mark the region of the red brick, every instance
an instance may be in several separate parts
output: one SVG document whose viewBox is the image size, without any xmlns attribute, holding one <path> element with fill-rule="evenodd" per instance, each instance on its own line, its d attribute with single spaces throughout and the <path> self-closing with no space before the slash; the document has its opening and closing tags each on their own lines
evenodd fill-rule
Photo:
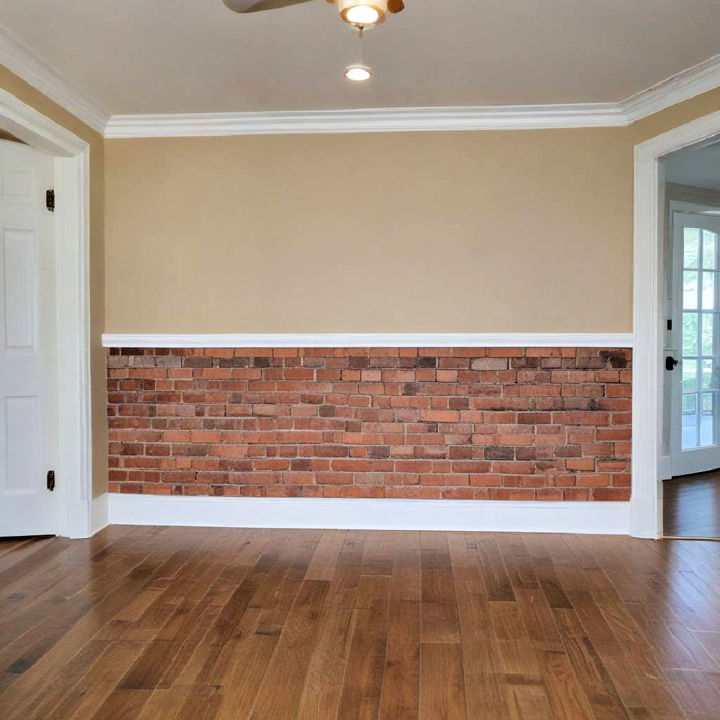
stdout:
<svg viewBox="0 0 720 720">
<path fill-rule="evenodd" d="M 109 479 L 115 491 L 232 496 L 315 497 L 326 496 L 491 499 L 600 500 L 630 497 L 631 354 L 627 351 L 586 348 L 338 348 L 214 349 L 144 350 L 141 355 L 124 355 L 113 351 L 108 360 Z"/>
<path fill-rule="evenodd" d="M 595 488 L 592 492 L 592 500 L 613 501 L 626 501 L 630 499 L 630 494 L 628 489 L 616 488 Z"/>
<path fill-rule="evenodd" d="M 441 423 L 458 422 L 460 418 L 459 411 L 443 410 L 423 410 L 420 414 L 420 420 L 427 422 L 437 422 Z"/>
</svg>

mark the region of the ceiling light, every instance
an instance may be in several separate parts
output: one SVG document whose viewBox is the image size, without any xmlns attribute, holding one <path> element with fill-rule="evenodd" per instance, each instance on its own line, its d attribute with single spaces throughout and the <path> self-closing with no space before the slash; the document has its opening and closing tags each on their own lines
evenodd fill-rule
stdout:
<svg viewBox="0 0 720 720">
<path fill-rule="evenodd" d="M 375 24 L 378 22 L 380 15 L 376 8 L 370 6 L 359 5 L 349 8 L 345 15 L 347 22 L 354 24 L 366 26 Z"/>
<path fill-rule="evenodd" d="M 387 9 L 387 0 L 337 0 L 338 8 L 344 21 L 350 24 L 358 27 L 369 28 L 384 21 Z"/>
<path fill-rule="evenodd" d="M 369 80 L 372 75 L 372 71 L 367 66 L 359 65 L 352 65 L 347 67 L 344 74 L 347 79 L 356 82 L 361 82 Z"/>
</svg>

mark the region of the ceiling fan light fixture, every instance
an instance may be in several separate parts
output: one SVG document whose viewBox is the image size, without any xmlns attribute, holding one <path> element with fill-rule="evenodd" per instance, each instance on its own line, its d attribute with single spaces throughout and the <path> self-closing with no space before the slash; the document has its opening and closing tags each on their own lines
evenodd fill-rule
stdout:
<svg viewBox="0 0 720 720">
<path fill-rule="evenodd" d="M 338 8 L 342 18 L 346 23 L 358 27 L 369 28 L 385 21 L 387 9 L 387 0 L 337 0 Z"/>
<path fill-rule="evenodd" d="M 351 65 L 346 68 L 344 74 L 347 79 L 356 82 L 363 82 L 369 80 L 372 76 L 372 72 L 370 68 L 365 65 Z"/>
</svg>

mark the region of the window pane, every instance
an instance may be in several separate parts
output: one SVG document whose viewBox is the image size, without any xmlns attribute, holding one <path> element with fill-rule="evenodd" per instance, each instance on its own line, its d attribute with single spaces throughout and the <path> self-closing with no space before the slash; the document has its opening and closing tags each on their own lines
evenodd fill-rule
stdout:
<svg viewBox="0 0 720 720">
<path fill-rule="evenodd" d="M 716 397 L 714 393 L 702 393 L 702 407 L 700 421 L 700 433 L 699 444 L 702 446 L 714 445 L 714 408 Z"/>
<path fill-rule="evenodd" d="M 689 228 L 685 227 L 683 236 L 684 242 L 684 267 L 689 268 L 699 268 L 699 254 L 700 232 L 699 228 Z"/>
<path fill-rule="evenodd" d="M 698 309 L 697 299 L 698 297 L 698 279 L 699 273 L 696 271 L 684 271 L 683 276 L 683 309 L 688 310 Z M 704 287 L 703 289 L 703 300 L 704 298 Z"/>
<path fill-rule="evenodd" d="M 702 389 L 717 389 L 716 382 L 716 378 L 714 372 L 714 360 L 702 360 Z"/>
<path fill-rule="evenodd" d="M 697 340 L 698 322 L 698 314 L 693 312 L 683 312 L 682 344 L 682 352 L 683 356 L 694 356 L 698 355 L 698 344 Z"/>
<path fill-rule="evenodd" d="M 685 359 L 683 362 L 682 367 L 682 392 L 689 392 L 696 391 L 698 387 L 697 369 L 698 361 Z"/>
<path fill-rule="evenodd" d="M 704 272 L 702 280 L 702 309 L 709 310 L 715 310 L 715 281 L 717 273 L 713 272 Z"/>
<path fill-rule="evenodd" d="M 713 313 L 704 313 L 702 317 L 702 355 L 708 356 L 714 354 L 714 341 L 716 320 L 717 316 Z"/>
<path fill-rule="evenodd" d="M 698 446 L 698 433 L 697 402 L 698 396 L 695 394 L 684 394 L 682 397 L 682 449 L 690 449 Z"/>
<path fill-rule="evenodd" d="M 703 233 L 703 267 L 713 269 L 717 267 L 716 255 L 717 251 L 717 234 L 706 230 Z"/>
</svg>

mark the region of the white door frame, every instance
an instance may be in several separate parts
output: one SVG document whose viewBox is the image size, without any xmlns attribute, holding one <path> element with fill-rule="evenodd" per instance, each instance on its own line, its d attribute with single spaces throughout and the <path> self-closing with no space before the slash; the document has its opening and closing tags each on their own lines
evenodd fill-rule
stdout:
<svg viewBox="0 0 720 720">
<path fill-rule="evenodd" d="M 667 154 L 720 134 L 720 112 L 715 112 L 655 137 L 635 146 L 634 255 L 634 342 L 632 408 L 633 413 L 631 527 L 632 536 L 657 538 L 662 536 L 662 487 L 659 469 L 662 454 L 664 325 L 665 308 L 663 227 L 666 220 L 660 161 Z"/>
<path fill-rule="evenodd" d="M 0 127 L 36 148 L 55 156 L 56 230 L 56 273 L 57 343 L 56 355 L 58 378 L 59 454 L 57 472 L 57 491 L 60 495 L 61 516 L 59 520 L 59 534 L 75 538 L 92 536 L 92 488 L 89 299 L 89 144 L 4 90 L 0 90 Z"/>
</svg>

